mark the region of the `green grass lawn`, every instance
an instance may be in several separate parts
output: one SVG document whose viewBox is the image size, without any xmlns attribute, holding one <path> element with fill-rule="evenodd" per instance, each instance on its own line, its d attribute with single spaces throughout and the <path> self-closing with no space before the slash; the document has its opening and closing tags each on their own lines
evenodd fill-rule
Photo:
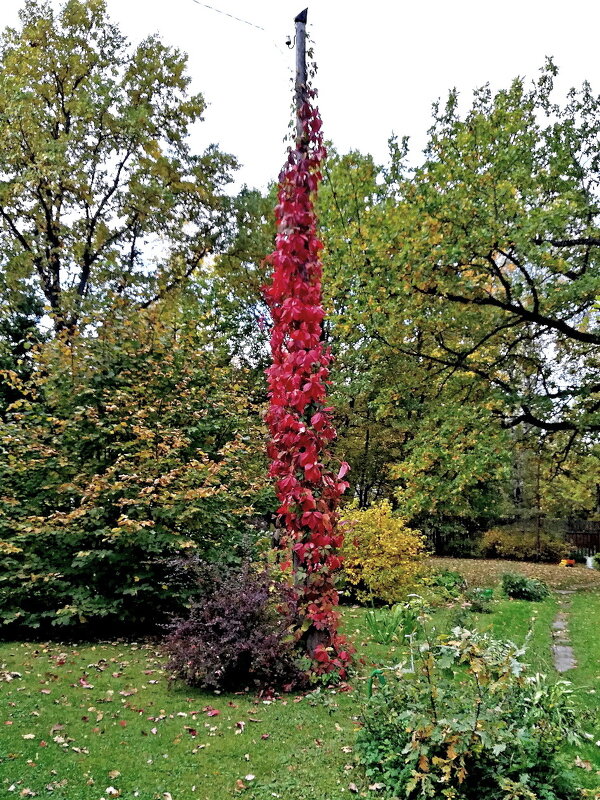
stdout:
<svg viewBox="0 0 600 800">
<path fill-rule="evenodd" d="M 600 789 L 600 636 L 598 632 L 598 621 L 600 617 L 600 593 L 581 592 L 573 596 L 571 607 L 570 633 L 578 664 L 577 669 L 565 674 L 580 690 L 580 701 L 582 708 L 586 710 L 589 716 L 585 727 L 591 739 L 575 753 L 571 753 L 574 758 L 578 757 L 593 767 L 589 771 L 585 770 L 583 784 L 591 788 Z M 596 796 L 600 797 L 600 790 Z"/>
<path fill-rule="evenodd" d="M 292 695 L 273 698 L 244 695 L 217 695 L 170 684 L 161 666 L 165 660 L 155 644 L 117 642 L 87 645 L 8 643 L 0 645 L 2 670 L 20 672 L 22 676 L 0 684 L 0 797 L 36 796 L 80 800 L 117 797 L 147 800 L 218 800 L 239 796 L 260 800 L 277 797 L 287 800 L 339 800 L 351 797 L 350 784 L 361 785 L 352 750 L 368 676 L 375 666 L 397 663 L 403 653 L 399 646 L 386 647 L 370 642 L 364 624 L 364 609 L 344 609 L 344 625 L 363 663 L 349 691 L 322 691 L 312 696 Z M 540 604 L 502 600 L 496 603 L 494 613 L 473 618 L 478 626 L 521 642 L 535 619 L 529 653 L 534 669 L 551 673 L 550 626 L 557 608 L 554 598 Z M 571 630 L 580 667 L 567 675 L 578 685 L 594 688 L 600 676 L 600 641 L 593 622 L 600 616 L 600 594 L 584 593 L 573 596 Z M 583 786 L 599 786 L 600 748 L 592 742 L 576 754 L 593 766 L 591 771 L 580 768 Z M 581 693 L 582 705 L 599 710 L 600 694 Z M 439 628 L 448 627 L 452 613 L 444 609 L 431 622 Z M 589 724 L 589 732 L 600 741 L 600 727 Z"/>
</svg>

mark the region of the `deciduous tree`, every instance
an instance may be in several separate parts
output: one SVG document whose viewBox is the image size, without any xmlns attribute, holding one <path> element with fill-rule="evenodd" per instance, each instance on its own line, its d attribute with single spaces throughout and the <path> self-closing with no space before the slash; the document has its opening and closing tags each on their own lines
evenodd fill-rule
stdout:
<svg viewBox="0 0 600 800">
<path fill-rule="evenodd" d="M 0 264 L 10 283 L 34 278 L 53 318 L 55 330 L 74 329 L 86 308 L 102 306 L 112 294 L 127 297 L 144 306 L 195 270 L 226 229 L 221 190 L 235 161 L 211 145 L 202 156 L 193 154 L 188 141 L 189 127 L 203 117 L 203 96 L 190 94 L 185 56 L 153 36 L 132 49 L 107 15 L 105 0 L 68 0 L 57 13 L 43 0 L 25 0 L 20 29 L 6 29 L 0 40 L 0 122 L 3 132 L 0 149 Z"/>
</svg>

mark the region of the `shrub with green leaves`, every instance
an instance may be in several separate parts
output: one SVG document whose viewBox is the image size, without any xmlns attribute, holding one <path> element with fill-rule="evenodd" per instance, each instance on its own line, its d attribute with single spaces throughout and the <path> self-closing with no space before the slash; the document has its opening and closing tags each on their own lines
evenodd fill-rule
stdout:
<svg viewBox="0 0 600 800">
<path fill-rule="evenodd" d="M 357 750 L 369 784 L 383 784 L 381 797 L 413 800 L 424 798 L 463 800 L 573 800 L 580 796 L 558 754 L 564 742 L 579 743 L 578 726 L 572 688 L 567 681 L 551 682 L 541 675 L 528 675 L 522 660 L 525 648 L 461 628 L 455 628 L 451 634 L 432 639 L 426 635 L 418 649 L 414 673 L 393 674 L 371 697 L 363 713 L 363 726 L 358 738 Z"/>
<path fill-rule="evenodd" d="M 549 596 L 549 590 L 547 585 L 541 580 L 516 573 L 507 573 L 502 576 L 502 588 L 505 594 L 510 598 L 537 602 L 541 602 Z"/>
<path fill-rule="evenodd" d="M 222 364 L 203 344 L 194 320 L 186 320 L 177 308 L 162 307 L 143 313 L 117 309 L 95 335 L 58 339 L 43 346 L 33 357 L 35 369 L 30 379 L 20 387 L 22 398 L 10 406 L 0 433 L 0 626 L 41 629 L 54 625 L 77 627 L 88 625 L 151 626 L 169 611 L 181 611 L 188 598 L 173 583 L 167 560 L 192 552 L 211 562 L 240 558 L 241 543 L 252 533 L 249 523 L 256 502 L 268 493 L 257 413 L 244 388 L 244 372 Z"/>
<path fill-rule="evenodd" d="M 487 614 L 492 613 L 493 589 L 477 587 L 467 591 L 465 596 L 471 612 L 482 614 Z"/>
<path fill-rule="evenodd" d="M 467 588 L 467 584 L 464 578 L 460 573 L 450 570 L 441 570 L 434 573 L 428 578 L 427 583 L 442 593 L 449 598 L 456 598 Z"/>
</svg>

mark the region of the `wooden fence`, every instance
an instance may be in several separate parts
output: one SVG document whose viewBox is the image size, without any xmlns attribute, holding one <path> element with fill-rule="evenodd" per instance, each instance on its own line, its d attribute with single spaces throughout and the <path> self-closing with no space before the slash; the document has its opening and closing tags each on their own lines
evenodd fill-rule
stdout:
<svg viewBox="0 0 600 800">
<path fill-rule="evenodd" d="M 565 540 L 570 543 L 578 554 L 585 556 L 600 553 L 600 521 L 584 520 L 578 521 L 574 520 L 567 523 L 566 529 L 564 535 Z"/>
<path fill-rule="evenodd" d="M 582 556 L 593 555 L 600 552 L 600 520 L 552 519 L 541 519 L 540 527 L 543 532 L 554 536 L 567 542 L 572 546 L 574 554 Z M 425 530 L 429 546 L 437 555 L 475 555 L 477 534 L 466 534 L 462 543 L 465 552 L 457 552 L 457 542 L 461 537 L 450 537 L 439 532 Z M 531 534 L 537 530 L 537 520 L 531 519 L 517 521 L 511 520 L 504 523 L 514 529 L 518 529 Z M 469 552 L 470 546 L 474 552 Z"/>
</svg>

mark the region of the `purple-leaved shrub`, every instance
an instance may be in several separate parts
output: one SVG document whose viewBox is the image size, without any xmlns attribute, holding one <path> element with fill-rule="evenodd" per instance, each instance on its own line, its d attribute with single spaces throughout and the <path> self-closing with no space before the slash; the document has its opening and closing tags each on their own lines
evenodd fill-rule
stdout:
<svg viewBox="0 0 600 800">
<path fill-rule="evenodd" d="M 287 587 L 275 583 L 266 571 L 255 571 L 248 562 L 240 568 L 223 571 L 213 567 L 201 569 L 198 578 L 203 597 L 193 603 L 188 618 L 173 620 L 164 644 L 169 660 L 167 667 L 175 678 L 185 681 L 188 685 L 207 689 L 234 690 L 283 687 L 290 688 L 303 682 L 303 674 L 295 661 L 293 637 L 290 633 L 293 622 L 290 600 Z"/>
</svg>

